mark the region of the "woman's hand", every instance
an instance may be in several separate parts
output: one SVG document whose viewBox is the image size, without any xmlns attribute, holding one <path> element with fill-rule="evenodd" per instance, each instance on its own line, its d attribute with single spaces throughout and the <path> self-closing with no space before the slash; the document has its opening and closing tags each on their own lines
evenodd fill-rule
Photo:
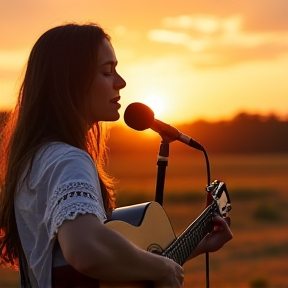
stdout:
<svg viewBox="0 0 288 288">
<path fill-rule="evenodd" d="M 165 278 L 163 278 L 157 281 L 154 281 L 153 286 L 153 288 L 179 288 L 183 287 L 184 277 L 184 271 L 182 267 L 172 260 L 167 258 L 163 257 L 165 259 L 164 262 L 167 267 L 167 271 L 169 271 L 165 276 Z"/>
<path fill-rule="evenodd" d="M 190 259 L 191 259 L 201 254 L 208 252 L 214 252 L 219 250 L 222 246 L 233 238 L 233 235 L 227 223 L 231 220 L 228 217 L 225 221 L 225 219 L 219 216 L 215 216 L 213 219 L 214 227 L 213 231 L 208 234 L 198 245 L 192 252 L 189 258 Z"/>
<path fill-rule="evenodd" d="M 227 220 L 219 216 L 215 216 L 213 219 L 214 227 L 213 231 L 208 234 L 199 244 L 200 247 L 203 252 L 214 252 L 220 249 L 226 242 L 230 241 L 233 237 L 233 235 L 227 223 L 228 217 Z"/>
</svg>

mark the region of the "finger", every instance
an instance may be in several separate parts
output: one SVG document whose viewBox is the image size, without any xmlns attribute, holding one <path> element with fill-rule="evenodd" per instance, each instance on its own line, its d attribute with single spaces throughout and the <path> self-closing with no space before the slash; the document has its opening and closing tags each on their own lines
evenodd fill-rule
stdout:
<svg viewBox="0 0 288 288">
<path fill-rule="evenodd" d="M 182 285 L 184 281 L 184 271 L 183 267 L 179 266 L 180 270 L 177 272 L 179 272 L 177 278 L 178 282 Z"/>
<path fill-rule="evenodd" d="M 226 238 L 230 240 L 233 238 L 233 235 L 230 229 L 226 220 L 219 216 L 216 216 L 212 219 L 215 226 L 214 229 L 215 233 L 217 230 L 219 233 L 221 229 L 221 231 L 223 236 L 226 235 Z"/>
<path fill-rule="evenodd" d="M 177 278 L 178 282 L 181 284 L 183 284 L 184 280 L 184 271 L 182 267 L 181 266 L 181 270 L 178 277 Z"/>
<path fill-rule="evenodd" d="M 231 221 L 230 217 L 225 217 L 224 219 L 228 226 L 231 227 Z"/>
<path fill-rule="evenodd" d="M 212 220 L 214 225 L 217 226 L 221 226 L 223 228 L 227 227 L 227 228 L 229 227 L 228 224 L 225 219 L 217 215 L 218 216 L 213 217 L 213 219 Z"/>
</svg>

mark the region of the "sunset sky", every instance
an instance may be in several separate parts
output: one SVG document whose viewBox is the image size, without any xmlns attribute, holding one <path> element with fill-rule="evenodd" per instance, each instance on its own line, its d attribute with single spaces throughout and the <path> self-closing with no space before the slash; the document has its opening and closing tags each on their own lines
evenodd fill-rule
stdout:
<svg viewBox="0 0 288 288">
<path fill-rule="evenodd" d="M 85 22 L 90 21 L 99 23 L 111 36 L 118 60 L 118 71 L 127 82 L 127 87 L 121 92 L 121 115 L 129 103 L 140 102 L 148 104 L 155 112 L 156 118 L 169 123 L 178 123 L 196 120 L 200 118 L 210 120 L 228 119 L 241 112 L 268 114 L 273 113 L 288 120 L 288 0 L 253 0 L 249 1 L 229 0 L 107 0 L 0 0 L 0 110 L 11 109 L 15 99 L 16 86 L 32 46 L 41 34 L 52 27 L 67 22 Z"/>
</svg>

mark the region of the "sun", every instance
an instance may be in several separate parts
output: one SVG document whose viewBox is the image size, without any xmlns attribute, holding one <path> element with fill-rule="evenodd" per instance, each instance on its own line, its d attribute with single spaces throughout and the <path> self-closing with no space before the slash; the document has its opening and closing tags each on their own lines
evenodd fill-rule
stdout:
<svg viewBox="0 0 288 288">
<path fill-rule="evenodd" d="M 146 105 L 150 107 L 153 110 L 155 117 L 156 118 L 165 112 L 166 105 L 164 99 L 164 97 L 157 94 L 150 94 L 142 98 L 141 102 Z"/>
</svg>

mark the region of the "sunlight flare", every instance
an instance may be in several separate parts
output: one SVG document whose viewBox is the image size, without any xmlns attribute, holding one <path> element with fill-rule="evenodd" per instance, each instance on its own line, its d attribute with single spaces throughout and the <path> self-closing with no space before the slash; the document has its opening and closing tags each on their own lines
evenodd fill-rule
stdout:
<svg viewBox="0 0 288 288">
<path fill-rule="evenodd" d="M 166 99 L 164 102 L 164 97 L 159 94 L 154 93 L 156 94 L 151 93 L 146 96 L 144 96 L 142 101 L 143 103 L 144 104 L 148 106 L 153 110 L 155 117 L 156 118 L 165 112 L 166 104 Z"/>
</svg>

